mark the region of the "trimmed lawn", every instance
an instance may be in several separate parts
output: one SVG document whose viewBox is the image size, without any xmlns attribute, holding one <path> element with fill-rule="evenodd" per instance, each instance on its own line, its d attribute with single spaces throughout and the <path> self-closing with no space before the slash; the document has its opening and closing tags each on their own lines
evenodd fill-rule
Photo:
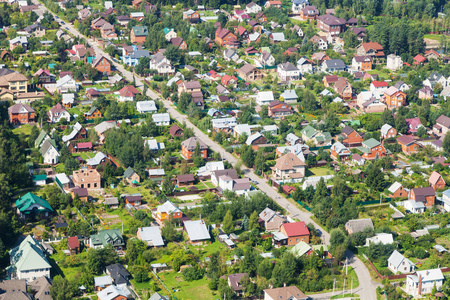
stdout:
<svg viewBox="0 0 450 300">
<path fill-rule="evenodd" d="M 26 125 L 21 125 L 20 127 L 16 128 L 13 129 L 13 133 L 17 135 L 22 134 L 29 136 L 31 133 L 32 126 L 28 124 L 24 124 Z"/>
<path fill-rule="evenodd" d="M 200 190 L 205 189 L 207 188 L 204 183 L 200 182 L 194 186 Z"/>
<path fill-rule="evenodd" d="M 225 245 L 221 244 L 217 239 L 214 243 L 202 245 L 203 246 L 195 246 L 189 245 L 188 248 L 194 253 L 198 252 L 197 253 L 201 254 L 202 257 L 207 257 L 214 253 L 218 251 L 221 251 L 226 248 Z M 188 240 L 186 235 L 184 240 Z"/>
<path fill-rule="evenodd" d="M 185 281 L 181 273 L 173 272 L 162 272 L 158 274 L 161 279 L 168 288 L 174 291 L 174 296 L 179 299 L 192 300 L 213 299 L 215 298 L 212 292 L 208 287 L 208 281 L 205 277 L 200 280 L 189 282 Z"/>
<path fill-rule="evenodd" d="M 212 185 L 212 182 L 208 181 L 203 183 L 209 188 L 214 188 L 215 187 L 213 183 Z"/>
<path fill-rule="evenodd" d="M 76 153 L 72 153 L 72 156 L 76 157 L 80 157 L 84 160 L 86 160 L 90 158 L 93 158 L 95 155 L 95 153 L 91 152 L 80 152 Z"/>
<path fill-rule="evenodd" d="M 333 171 L 327 168 L 323 167 L 318 167 L 314 168 L 310 168 L 308 169 L 313 175 L 310 176 L 320 176 L 329 175 L 333 175 Z"/>
</svg>

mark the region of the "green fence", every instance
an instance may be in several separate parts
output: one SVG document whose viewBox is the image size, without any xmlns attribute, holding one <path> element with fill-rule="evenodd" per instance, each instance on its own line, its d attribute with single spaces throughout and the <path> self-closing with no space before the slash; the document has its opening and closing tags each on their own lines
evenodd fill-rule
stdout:
<svg viewBox="0 0 450 300">
<path fill-rule="evenodd" d="M 333 146 L 329 145 L 328 146 L 316 147 L 310 147 L 309 150 L 311 151 L 315 151 L 321 149 L 325 149 L 323 150 L 329 149 Z"/>
<path fill-rule="evenodd" d="M 300 201 L 296 201 L 297 203 L 308 211 L 311 211 L 311 208 L 309 207 L 304 203 Z"/>
<path fill-rule="evenodd" d="M 361 201 L 356 203 L 357 206 L 363 206 L 376 204 L 380 204 L 380 200 L 374 200 L 370 201 Z M 383 198 L 381 202 L 382 204 L 385 203 L 389 202 L 393 199 L 389 197 L 386 198 Z"/>
</svg>

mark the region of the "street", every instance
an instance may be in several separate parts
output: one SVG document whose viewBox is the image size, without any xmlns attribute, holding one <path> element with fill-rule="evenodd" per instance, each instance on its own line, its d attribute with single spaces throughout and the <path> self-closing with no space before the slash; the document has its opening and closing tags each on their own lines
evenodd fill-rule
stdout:
<svg viewBox="0 0 450 300">
<path fill-rule="evenodd" d="M 311 219 L 312 215 L 311 213 L 300 209 L 298 206 L 291 203 L 268 184 L 266 180 L 259 177 L 251 170 L 243 166 L 242 169 L 246 177 L 253 181 L 258 181 L 257 187 L 264 193 L 285 209 L 290 217 L 298 219 L 305 222 L 306 224 L 311 223 L 314 227 L 322 232 L 322 239 L 324 244 L 329 244 L 330 237 L 329 233 Z M 195 135 L 203 141 L 211 150 L 221 154 L 222 158 L 228 161 L 234 166 L 239 160 L 215 142 L 189 121 L 188 116 L 182 114 L 177 111 L 170 101 L 162 99 L 163 103 L 171 117 L 181 123 L 185 123 L 187 127 L 192 128 Z M 376 285 L 371 279 L 369 271 L 361 261 L 348 250 L 346 256 L 349 262 L 349 266 L 354 268 L 360 284 L 358 288 L 355 288 L 355 293 L 358 293 L 364 300 L 376 300 Z M 85 38 L 94 49 L 96 54 L 102 55 L 109 59 L 122 76 L 130 82 L 133 81 L 134 74 L 128 71 L 121 65 L 110 59 L 110 56 L 101 49 L 94 41 L 80 34 L 69 22 L 65 25 L 71 35 Z M 159 95 L 150 89 L 147 89 L 147 96 L 153 99 L 160 99 Z M 141 79 L 135 76 L 136 87 L 143 89 L 143 83 Z M 41 11 L 49 11 L 45 6 L 41 5 Z M 321 295 L 311 295 L 315 299 L 320 299 L 315 297 Z M 39 5 L 37 0 L 32 1 L 37 5 Z"/>
</svg>

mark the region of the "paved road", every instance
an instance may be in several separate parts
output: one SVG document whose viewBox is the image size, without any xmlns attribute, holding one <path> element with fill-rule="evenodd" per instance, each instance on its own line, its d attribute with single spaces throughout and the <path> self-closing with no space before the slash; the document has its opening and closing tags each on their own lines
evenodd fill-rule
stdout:
<svg viewBox="0 0 450 300">
<path fill-rule="evenodd" d="M 242 167 L 245 176 L 254 181 L 258 182 L 257 187 L 281 206 L 285 208 L 291 218 L 297 218 L 307 223 L 312 223 L 316 229 L 322 230 L 322 239 L 324 244 L 329 244 L 329 233 L 311 219 L 312 214 L 302 210 L 298 207 L 290 203 L 286 198 L 282 196 L 263 179 L 259 178 L 252 170 Z M 191 123 L 186 115 L 183 115 L 177 111 L 171 102 L 163 99 L 164 105 L 172 118 L 182 123 L 185 122 L 186 126 L 193 129 L 195 136 L 199 137 L 202 141 L 206 143 L 210 149 L 221 154 L 221 156 L 234 166 L 238 160 L 230 153 L 226 151 L 218 144 L 212 140 L 204 133 Z M 360 286 L 354 291 L 366 300 L 376 300 L 375 283 L 371 280 L 369 272 L 362 262 L 349 251 L 345 254 L 349 259 L 349 265 L 354 268 L 357 274 Z M 61 26 L 74 36 L 78 37 L 82 37 L 89 41 L 95 52 L 109 58 L 111 57 L 101 49 L 94 40 L 81 35 L 69 22 Z M 134 74 L 128 71 L 121 65 L 110 59 L 115 68 L 121 73 L 124 78 L 131 82 L 133 81 Z M 148 88 L 147 95 L 152 99 L 160 99 L 159 95 Z M 143 83 L 140 78 L 135 77 L 136 84 L 138 88 L 143 88 Z M 54 15 L 43 4 L 39 9 L 43 11 L 48 11 Z M 33 0 L 34 4 L 39 4 L 38 0 Z M 324 294 L 326 298 L 329 295 Z M 314 297 L 321 295 L 315 295 Z"/>
</svg>

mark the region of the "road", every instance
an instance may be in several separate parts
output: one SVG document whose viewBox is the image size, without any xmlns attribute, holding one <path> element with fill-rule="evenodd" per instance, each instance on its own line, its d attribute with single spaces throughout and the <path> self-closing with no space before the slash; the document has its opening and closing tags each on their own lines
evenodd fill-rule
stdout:
<svg viewBox="0 0 450 300">
<path fill-rule="evenodd" d="M 322 232 L 322 240 L 324 244 L 329 244 L 329 233 L 311 219 L 312 214 L 306 211 L 301 210 L 298 206 L 292 204 L 283 196 L 282 196 L 263 179 L 259 177 L 250 169 L 242 167 L 243 172 L 250 180 L 258 182 L 257 187 L 264 193 L 285 209 L 291 218 L 296 218 L 305 222 L 313 224 L 315 228 Z M 221 154 L 222 158 L 228 161 L 234 166 L 239 160 L 231 154 L 226 151 L 218 144 L 212 140 L 204 133 L 190 122 L 187 116 L 178 112 L 170 101 L 163 99 L 162 102 L 173 119 L 186 124 L 186 126 L 193 129 L 195 136 L 199 137 L 212 150 Z M 349 260 L 349 265 L 355 269 L 360 285 L 355 291 L 366 300 L 376 300 L 376 285 L 371 279 L 369 272 L 363 263 L 348 250 L 346 256 Z M 100 54 L 110 59 L 111 63 L 121 74 L 125 78 L 131 83 L 135 77 L 136 86 L 143 89 L 143 83 L 141 79 L 110 58 L 110 56 L 101 49 L 93 39 L 88 38 L 80 33 L 69 22 L 61 26 L 74 36 L 86 39 L 94 49 L 96 54 Z M 150 89 L 147 89 L 147 96 L 154 100 L 160 99 L 159 95 Z M 49 11 L 55 17 L 57 17 L 42 4 L 40 10 L 44 12 Z M 37 5 L 40 5 L 37 0 L 32 1 Z"/>
</svg>

